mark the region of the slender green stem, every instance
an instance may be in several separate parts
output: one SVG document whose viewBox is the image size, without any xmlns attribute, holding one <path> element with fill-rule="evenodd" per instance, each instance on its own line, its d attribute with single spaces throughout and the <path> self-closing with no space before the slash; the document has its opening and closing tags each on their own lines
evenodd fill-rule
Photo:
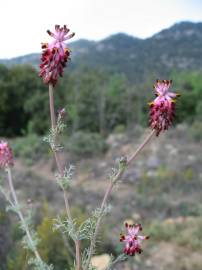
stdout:
<svg viewBox="0 0 202 270">
<path fill-rule="evenodd" d="M 17 212 L 20 219 L 22 225 L 25 231 L 29 242 L 32 247 L 32 249 L 34 253 L 37 260 L 42 264 L 43 262 L 36 248 L 32 238 L 31 234 L 27 225 L 24 218 L 19 206 L 19 204 L 16 193 L 14 187 L 13 183 L 11 170 L 10 167 L 7 167 L 6 172 L 7 170 L 8 177 L 8 181 L 11 194 L 13 198 L 14 203 L 15 207 L 19 210 Z"/>
<path fill-rule="evenodd" d="M 50 83 L 49 85 L 49 94 L 50 112 L 51 122 L 51 126 L 53 130 L 56 128 L 56 120 L 54 104 L 54 98 L 53 87 Z M 76 264 L 77 270 L 81 270 L 81 257 L 80 246 L 80 242 L 79 240 L 75 240 L 76 258 Z M 70 209 L 69 203 L 68 196 L 67 192 L 63 189 L 63 194 L 67 216 L 71 223 L 73 224 L 73 221 Z M 61 176 L 64 174 L 64 170 L 60 160 L 59 152 L 54 149 L 52 149 L 54 154 L 57 167 L 58 171 Z M 55 134 L 54 140 L 54 144 L 56 144 L 56 135 L 58 134 Z"/>
<path fill-rule="evenodd" d="M 114 185 L 118 181 L 125 171 L 125 170 L 132 162 L 136 157 L 142 150 L 151 139 L 153 136 L 155 132 L 154 129 L 146 138 L 143 142 L 134 153 L 128 160 L 126 163 L 126 167 L 120 167 L 117 173 L 110 182 L 104 195 L 101 205 L 101 213 L 103 213 L 107 201 L 109 196 L 110 195 Z M 94 252 L 96 240 L 100 225 L 102 219 L 102 215 L 100 215 L 98 219 L 96 224 L 94 233 L 90 243 L 90 247 L 89 252 L 88 259 L 84 268 L 84 270 L 88 270 L 89 264 L 90 264 L 91 258 Z"/>
<path fill-rule="evenodd" d="M 51 122 L 51 126 L 53 130 L 56 128 L 56 121 L 54 105 L 54 100 L 53 87 L 50 83 L 49 85 L 49 94 L 50 110 Z M 60 159 L 59 153 L 53 149 L 54 156 L 55 158 L 58 171 L 60 174 L 62 176 L 64 172 L 63 169 Z M 68 200 L 68 196 L 64 189 L 63 192 L 65 204 L 65 206 L 68 218 L 72 221 L 72 218 L 70 209 Z M 56 135 L 54 138 L 54 144 L 56 144 Z"/>
<path fill-rule="evenodd" d="M 49 98 L 50 110 L 51 126 L 51 127 L 53 131 L 56 127 L 56 119 L 54 105 L 54 98 L 53 87 L 50 83 L 49 85 Z M 60 156 L 59 158 L 58 152 L 53 149 L 53 153 L 56 161 L 57 168 L 60 174 L 63 175 L 63 170 L 60 160 Z M 56 135 L 54 132 L 54 145 L 56 142 Z"/>
</svg>

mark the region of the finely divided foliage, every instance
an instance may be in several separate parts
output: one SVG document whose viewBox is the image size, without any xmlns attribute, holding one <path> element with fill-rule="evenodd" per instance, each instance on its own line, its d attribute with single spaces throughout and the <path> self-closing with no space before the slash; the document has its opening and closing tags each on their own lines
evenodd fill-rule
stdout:
<svg viewBox="0 0 202 270">
<path fill-rule="evenodd" d="M 69 31 L 65 24 L 62 28 L 56 24 L 54 33 L 48 30 L 48 34 L 53 38 L 53 42 L 42 44 L 42 53 L 40 69 L 40 75 L 43 79 L 44 83 L 49 85 L 49 93 L 51 124 L 51 128 L 48 136 L 44 139 L 49 145 L 54 155 L 57 167 L 57 172 L 55 176 L 56 181 L 63 192 L 66 214 L 65 218 L 58 216 L 54 223 L 54 229 L 60 231 L 64 236 L 72 239 L 75 246 L 75 261 L 70 270 L 97 270 L 92 264 L 91 260 L 96 251 L 97 239 L 102 219 L 110 212 L 110 207 L 107 205 L 109 197 L 115 185 L 122 177 L 123 173 L 152 138 L 154 134 L 158 135 L 171 126 L 174 116 L 176 99 L 179 95 L 169 91 L 172 81 L 170 80 L 157 80 L 154 86 L 157 97 L 150 104 L 150 126 L 152 131 L 149 135 L 133 154 L 130 158 L 125 156 L 120 158 L 118 168 L 113 169 L 109 178 L 110 180 L 102 201 L 100 207 L 94 210 L 90 216 L 79 226 L 76 219 L 72 215 L 68 195 L 72 180 L 74 170 L 74 166 L 70 165 L 68 169 L 62 165 L 60 153 L 64 147 L 58 142 L 60 134 L 64 131 L 65 127 L 64 121 L 66 114 L 64 109 L 60 109 L 56 119 L 54 104 L 53 88 L 57 83 L 59 76 L 62 76 L 64 68 L 70 56 L 70 51 L 66 46 L 65 42 L 74 36 L 74 33 L 68 35 Z M 12 152 L 7 142 L 1 140 L 0 145 L 0 167 L 6 170 L 8 177 L 9 194 L 2 186 L 0 189 L 9 204 L 8 209 L 16 213 L 19 218 L 21 228 L 25 235 L 23 239 L 23 244 L 26 249 L 30 250 L 32 255 L 28 262 L 32 267 L 32 269 L 41 270 L 52 270 L 53 266 L 45 263 L 42 259 L 37 249 L 39 240 L 35 231 L 30 212 L 20 205 L 17 198 L 13 183 L 11 169 L 13 165 L 13 157 Z M 120 241 L 124 243 L 123 253 L 116 258 L 111 257 L 110 261 L 105 270 L 110 270 L 114 268 L 115 264 L 126 259 L 129 256 L 133 256 L 142 252 L 142 241 L 150 237 L 139 235 L 143 227 L 139 224 L 128 225 L 126 222 L 126 234 L 121 234 Z M 81 241 L 87 240 L 90 245 L 82 250 Z M 23 212 L 27 212 L 26 216 Z"/>
</svg>

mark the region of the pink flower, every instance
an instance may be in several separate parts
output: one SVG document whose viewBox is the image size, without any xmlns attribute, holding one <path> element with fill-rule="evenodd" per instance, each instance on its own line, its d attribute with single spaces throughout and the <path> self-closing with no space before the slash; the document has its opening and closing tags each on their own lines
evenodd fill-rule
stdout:
<svg viewBox="0 0 202 270">
<path fill-rule="evenodd" d="M 12 166 L 13 164 L 13 157 L 11 149 L 8 144 L 8 143 L 4 141 L 0 141 L 0 168 L 4 168 L 8 166 Z"/>
<path fill-rule="evenodd" d="M 58 110 L 58 119 L 64 119 L 67 113 L 66 112 L 65 108 L 62 108 Z"/>
<path fill-rule="evenodd" d="M 172 80 L 156 80 L 156 84 L 154 86 L 155 91 L 157 96 L 154 100 L 153 102 L 149 103 L 150 107 L 150 119 L 149 123 L 151 128 L 155 130 L 156 130 L 156 135 L 158 136 L 159 135 L 161 131 L 167 130 L 171 125 L 173 121 L 175 114 L 175 106 L 176 98 L 180 95 L 169 91 L 169 89 L 172 83 Z"/>
<path fill-rule="evenodd" d="M 142 241 L 149 238 L 148 236 L 144 236 L 138 235 L 142 228 L 141 224 L 138 224 L 128 225 L 128 223 L 125 223 L 125 226 L 127 231 L 127 235 L 120 234 L 120 241 L 125 243 L 125 247 L 123 251 L 126 254 L 130 256 L 134 256 L 137 253 L 141 254 L 140 253 L 142 252 L 141 245 Z"/>
<path fill-rule="evenodd" d="M 43 50 L 41 58 L 42 63 L 40 65 L 40 71 L 39 76 L 43 78 L 44 83 L 49 84 L 49 83 L 55 86 L 57 82 L 58 78 L 58 76 L 62 76 L 63 74 L 63 70 L 66 65 L 67 62 L 70 58 L 70 51 L 66 46 L 65 41 L 71 39 L 75 34 L 76 33 L 67 34 L 69 33 L 69 29 L 68 29 L 65 24 L 63 28 L 58 25 L 55 26 L 55 31 L 54 33 L 49 30 L 47 32 L 50 36 L 54 38 L 54 40 L 50 43 L 42 43 L 42 48 Z"/>
</svg>

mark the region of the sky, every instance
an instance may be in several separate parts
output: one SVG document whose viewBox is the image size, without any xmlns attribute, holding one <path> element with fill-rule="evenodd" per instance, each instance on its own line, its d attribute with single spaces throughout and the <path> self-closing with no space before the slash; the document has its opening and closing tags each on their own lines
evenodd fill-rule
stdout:
<svg viewBox="0 0 202 270">
<path fill-rule="evenodd" d="M 119 32 L 123 32 L 141 38 L 145 38 L 149 37 L 163 29 L 172 26 L 174 23 L 182 21 L 190 21 L 197 22 L 202 21 L 202 0 L 54 0 L 0 0 L 0 30 L 1 35 L 0 48 L 0 59 L 5 58 L 10 58 L 36 52 L 40 52 L 40 43 L 50 41 L 46 31 L 48 29 L 53 30 L 55 24 L 66 25 L 76 34 L 72 41 L 83 38 L 94 40 L 100 40 L 112 34 Z"/>
</svg>

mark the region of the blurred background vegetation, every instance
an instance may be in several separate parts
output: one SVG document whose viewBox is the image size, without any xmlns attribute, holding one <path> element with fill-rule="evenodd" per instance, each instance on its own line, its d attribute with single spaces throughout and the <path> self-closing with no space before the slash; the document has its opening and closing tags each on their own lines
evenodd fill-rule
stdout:
<svg viewBox="0 0 202 270">
<path fill-rule="evenodd" d="M 73 205 L 72 211 L 80 224 L 99 203 L 106 187 L 107 182 L 106 178 L 117 157 L 132 151 L 145 136 L 148 124 L 148 104 L 154 97 L 152 85 L 156 79 L 173 79 L 173 91 L 181 94 L 178 103 L 174 128 L 153 142 L 144 152 L 135 165 L 130 168 L 112 196 L 111 201 L 113 207 L 111 216 L 107 217 L 102 229 L 97 254 L 106 253 L 116 255 L 122 251 L 122 246 L 118 240 L 120 231 L 123 230 L 123 221 L 127 219 L 143 223 L 145 233 L 152 237 L 146 244 L 143 255 L 131 259 L 127 264 L 121 264 L 117 269 L 134 270 L 138 269 L 151 270 L 201 270 L 202 260 L 202 202 L 201 198 L 202 178 L 201 162 L 202 124 L 202 83 L 200 55 L 202 26 L 198 24 L 182 23 L 160 33 L 149 39 L 143 41 L 121 34 L 113 36 L 97 44 L 81 40 L 71 46 L 77 50 L 83 46 L 88 53 L 78 55 L 78 59 L 73 57 L 72 63 L 55 89 L 55 105 L 57 109 L 65 106 L 67 113 L 67 127 L 61 140 L 64 145 L 63 159 L 65 164 L 76 164 L 75 181 L 69 194 Z M 54 264 L 56 270 L 64 269 L 72 264 L 74 251 L 72 243 L 57 232 L 52 231 L 53 219 L 59 214 L 64 215 L 64 208 L 61 194 L 53 179 L 55 167 L 51 151 L 43 141 L 43 136 L 47 134 L 50 126 L 48 92 L 38 76 L 36 65 L 21 65 L 19 60 L 12 65 L 5 62 L 0 65 L 0 136 L 8 139 L 12 146 L 15 157 L 14 179 L 16 188 L 21 201 L 25 202 L 31 197 L 35 211 L 34 225 L 40 237 L 39 251 L 46 262 Z M 22 247 L 21 240 L 23 236 L 18 226 L 17 218 L 6 213 L 4 200 L 0 196 L 0 270 L 29 270 L 26 265 L 29 255 Z M 129 59 L 125 56 L 137 51 L 137 55 Z M 188 34 L 192 28 L 192 35 Z"/>
<path fill-rule="evenodd" d="M 135 125 L 147 126 L 148 119 L 147 115 L 148 107 L 147 103 L 155 98 L 152 89 L 152 85 L 153 81 L 149 80 L 142 83 L 136 84 L 131 83 L 124 74 L 112 74 L 108 72 L 94 69 L 84 68 L 66 74 L 55 90 L 56 108 L 60 108 L 62 105 L 66 106 L 68 117 L 68 134 L 70 135 L 76 132 L 98 133 L 104 136 L 121 127 L 128 130 Z M 0 106 L 1 110 L 0 117 L 0 136 L 14 137 L 31 134 L 44 135 L 47 131 L 49 127 L 49 108 L 47 87 L 42 83 L 40 78 L 38 78 L 37 72 L 32 66 L 15 66 L 8 68 L 2 65 L 0 67 Z M 182 94 L 178 104 L 176 123 L 186 122 L 190 124 L 201 121 L 202 109 L 202 80 L 201 73 L 196 71 L 188 72 L 172 72 L 170 76 L 174 80 L 173 90 Z"/>
</svg>

